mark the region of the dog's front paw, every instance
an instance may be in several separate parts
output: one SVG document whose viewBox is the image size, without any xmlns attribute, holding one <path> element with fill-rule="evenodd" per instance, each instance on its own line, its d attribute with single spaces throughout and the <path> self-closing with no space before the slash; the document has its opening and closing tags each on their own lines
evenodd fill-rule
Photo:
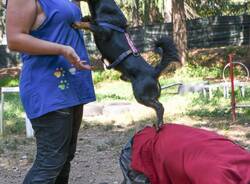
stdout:
<svg viewBox="0 0 250 184">
<path fill-rule="evenodd" d="M 92 17 L 90 16 L 85 16 L 81 18 L 81 22 L 92 22 Z"/>
<path fill-rule="evenodd" d="M 90 29 L 90 22 L 74 22 L 72 25 L 73 28 L 76 29 Z"/>
</svg>

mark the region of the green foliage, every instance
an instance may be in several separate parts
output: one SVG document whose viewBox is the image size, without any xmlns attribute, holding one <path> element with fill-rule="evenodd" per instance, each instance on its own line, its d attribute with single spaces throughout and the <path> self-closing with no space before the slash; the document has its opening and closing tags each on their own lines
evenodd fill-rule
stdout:
<svg viewBox="0 0 250 184">
<path fill-rule="evenodd" d="M 133 26 L 142 25 L 146 25 L 158 22 L 164 22 L 164 17 L 166 12 L 167 6 L 167 0 L 117 0 L 117 2 L 128 19 L 129 25 Z M 185 0 L 185 4 L 186 3 L 193 9 L 195 13 L 202 17 L 216 16 L 229 15 L 235 15 L 250 14 L 250 5 L 249 0 L 234 1 L 230 0 Z"/>
<path fill-rule="evenodd" d="M 196 80 L 200 80 L 208 78 L 212 79 L 211 78 L 215 79 L 217 78 L 221 78 L 222 74 L 222 70 L 220 68 L 212 67 L 214 68 L 208 67 L 206 67 L 198 65 L 193 65 L 189 63 L 186 66 L 178 70 L 175 75 L 179 80 L 186 81 L 190 81 L 190 78 L 193 82 L 194 78 Z"/>
<path fill-rule="evenodd" d="M 237 3 L 230 0 L 186 0 L 187 3 L 202 17 L 216 16 L 229 15 L 240 15 L 250 13 L 250 4 L 245 1 L 243 3 L 242 1 Z"/>
<path fill-rule="evenodd" d="M 5 77 L 1 79 L 0 82 L 0 87 L 14 87 L 18 86 L 19 80 L 19 78 L 17 77 Z"/>
<path fill-rule="evenodd" d="M 164 3 L 166 3 L 166 1 L 162 0 L 136 0 L 120 0 L 118 4 L 121 8 L 126 16 L 128 20 L 130 25 L 136 25 L 134 26 L 145 24 L 143 25 L 151 24 L 157 22 L 163 22 L 164 18 Z"/>
<path fill-rule="evenodd" d="M 120 73 L 113 70 L 106 70 L 102 71 L 97 71 L 93 72 L 93 78 L 94 84 L 95 84 L 105 81 L 111 81 L 118 80 L 120 77 Z"/>
<path fill-rule="evenodd" d="M 116 0 L 117 3 L 122 10 L 126 17 L 130 26 L 134 26 L 151 24 L 157 22 L 163 22 L 164 18 L 164 8 L 165 0 Z M 89 12 L 87 5 L 83 2 L 82 7 L 83 11 L 85 15 L 90 13 Z"/>
</svg>

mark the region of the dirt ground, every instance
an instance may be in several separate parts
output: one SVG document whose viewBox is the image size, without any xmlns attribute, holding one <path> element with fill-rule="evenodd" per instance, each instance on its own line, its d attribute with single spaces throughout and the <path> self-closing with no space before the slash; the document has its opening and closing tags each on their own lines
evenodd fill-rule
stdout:
<svg viewBox="0 0 250 184">
<path fill-rule="evenodd" d="M 70 184 L 99 184 L 103 183 L 114 184 L 119 184 L 122 180 L 122 175 L 119 167 L 118 160 L 121 148 L 133 134 L 135 130 L 134 125 L 127 126 L 117 125 L 95 125 L 93 126 L 88 123 L 84 123 L 80 131 L 77 152 L 76 156 L 72 164 L 72 170 L 70 180 Z M 35 143 L 34 139 L 26 139 L 23 137 L 12 137 L 5 142 L 6 148 L 3 149 L 0 155 L 0 184 L 20 184 L 31 164 L 35 154 Z M 199 120 L 183 119 L 177 122 L 188 122 L 189 125 L 215 130 L 218 132 L 231 138 L 248 149 L 250 149 L 250 144 L 249 140 L 250 134 L 250 124 L 238 124 L 230 126 L 229 129 L 224 127 L 223 121 L 215 121 L 221 124 L 210 124 L 208 120 L 204 124 L 204 120 L 199 122 Z M 140 126 L 144 126 L 147 120 L 144 120 Z"/>
<path fill-rule="evenodd" d="M 75 184 L 97 184 L 102 183 L 117 184 L 122 182 L 122 175 L 120 171 L 118 162 L 119 154 L 123 144 L 124 146 L 132 130 L 110 125 L 102 126 L 95 126 L 93 127 L 88 127 L 82 128 L 79 134 L 77 153 L 72 163 L 72 171 L 70 179 L 70 183 Z M 17 138 L 12 138 L 6 142 L 7 148 L 0 156 L 0 184 L 21 184 L 27 170 L 31 167 L 31 166 L 35 153 L 35 139 L 25 139 L 25 137 Z"/>
</svg>

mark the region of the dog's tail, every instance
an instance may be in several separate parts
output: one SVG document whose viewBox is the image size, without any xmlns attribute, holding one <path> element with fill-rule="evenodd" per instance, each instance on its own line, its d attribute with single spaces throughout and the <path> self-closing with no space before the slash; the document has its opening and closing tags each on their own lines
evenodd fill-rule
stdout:
<svg viewBox="0 0 250 184">
<path fill-rule="evenodd" d="M 170 63 L 173 61 L 180 61 L 179 55 L 176 46 L 173 41 L 170 37 L 166 36 L 161 38 L 155 43 L 156 51 L 160 51 L 161 56 L 162 54 L 162 58 L 160 62 L 160 63 L 155 66 L 155 77 L 159 77 L 161 73 L 168 65 Z"/>
</svg>

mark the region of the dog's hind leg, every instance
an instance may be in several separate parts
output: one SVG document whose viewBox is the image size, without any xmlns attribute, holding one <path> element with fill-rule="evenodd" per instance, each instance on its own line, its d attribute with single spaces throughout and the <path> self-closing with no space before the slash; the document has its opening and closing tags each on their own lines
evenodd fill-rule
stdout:
<svg viewBox="0 0 250 184">
<path fill-rule="evenodd" d="M 152 108 L 156 111 L 157 119 L 157 123 L 156 121 L 155 127 L 157 130 L 158 131 L 163 124 L 164 106 L 163 108 L 163 105 L 156 99 L 149 101 L 143 101 L 141 102 L 142 104 Z"/>
</svg>

